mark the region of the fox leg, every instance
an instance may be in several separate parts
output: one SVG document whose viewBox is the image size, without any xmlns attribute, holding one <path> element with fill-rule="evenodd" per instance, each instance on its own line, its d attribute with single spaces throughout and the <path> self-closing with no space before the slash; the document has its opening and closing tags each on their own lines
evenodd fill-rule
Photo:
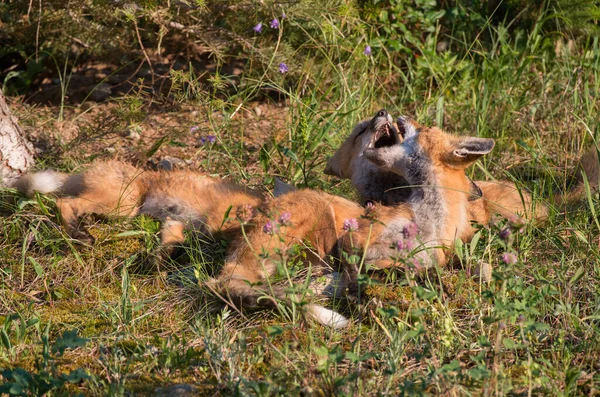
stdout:
<svg viewBox="0 0 600 397">
<path fill-rule="evenodd" d="M 160 245 L 154 249 L 150 257 L 150 263 L 156 268 L 160 263 L 164 262 L 171 257 L 177 246 L 183 244 L 185 240 L 184 230 L 186 229 L 185 223 L 168 217 L 162 223 L 160 234 Z"/>
<path fill-rule="evenodd" d="M 275 200 L 270 210 L 275 213 L 289 212 L 291 216 L 291 226 L 279 225 L 262 214 L 254 220 L 255 225 L 243 239 L 240 235 L 232 245 L 237 248 L 230 253 L 223 268 L 215 281 L 209 284 L 222 296 L 229 296 L 229 301 L 233 304 L 249 307 L 264 306 L 262 296 L 272 293 L 278 298 L 287 301 L 289 297 L 282 291 L 268 286 L 269 279 L 276 271 L 278 262 L 284 259 L 287 250 L 295 244 L 302 244 L 307 241 L 313 252 L 308 254 L 306 265 L 320 263 L 318 259 L 334 252 L 336 248 L 337 238 L 335 217 L 329 197 L 307 191 L 300 191 L 289 193 Z"/>
<path fill-rule="evenodd" d="M 94 240 L 87 230 L 81 225 L 80 218 L 87 214 L 109 215 L 120 216 L 133 216 L 137 214 L 136 198 L 130 196 L 122 200 L 118 198 L 116 200 L 112 197 L 108 196 L 94 195 L 89 194 L 76 197 L 71 197 L 57 198 L 56 205 L 60 213 L 61 220 L 69 235 L 73 238 L 91 244 Z"/>
<path fill-rule="evenodd" d="M 184 243 L 185 237 L 183 233 L 185 229 L 185 225 L 183 222 L 171 219 L 169 216 L 163 223 L 161 229 L 160 239 L 161 245 L 172 245 Z"/>
<path fill-rule="evenodd" d="M 82 241 L 82 242 L 91 244 L 94 240 L 93 236 L 80 224 L 80 217 L 88 213 L 92 212 L 90 203 L 84 200 L 77 198 L 60 198 L 56 200 L 56 205 L 59 211 L 61 220 L 69 235 L 74 239 Z"/>
</svg>

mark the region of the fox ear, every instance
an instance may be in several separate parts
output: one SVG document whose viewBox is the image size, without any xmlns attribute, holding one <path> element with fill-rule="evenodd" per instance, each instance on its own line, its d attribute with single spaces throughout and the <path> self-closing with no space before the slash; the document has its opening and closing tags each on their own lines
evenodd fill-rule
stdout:
<svg viewBox="0 0 600 397">
<path fill-rule="evenodd" d="M 341 178 L 343 178 L 340 171 L 341 171 L 340 167 L 337 165 L 339 165 L 335 155 L 327 161 L 327 164 L 323 172 L 327 175 L 335 176 Z"/>
<path fill-rule="evenodd" d="M 299 190 L 296 187 L 290 184 L 285 182 L 276 176 L 274 179 L 274 186 L 273 193 L 274 197 L 278 197 L 293 191 Z"/>
<path fill-rule="evenodd" d="M 475 138 L 472 137 L 459 140 L 452 151 L 452 158 L 454 162 L 459 163 L 469 164 L 475 161 L 481 157 L 491 152 L 494 147 L 495 143 L 493 139 L 485 138 Z"/>
<path fill-rule="evenodd" d="M 335 176 L 345 180 L 352 177 L 352 171 L 350 168 L 350 162 L 353 157 L 352 154 L 357 146 L 356 142 L 359 136 L 366 132 L 370 124 L 370 120 L 364 120 L 355 125 L 351 133 L 328 161 L 324 171 L 325 174 Z"/>
</svg>

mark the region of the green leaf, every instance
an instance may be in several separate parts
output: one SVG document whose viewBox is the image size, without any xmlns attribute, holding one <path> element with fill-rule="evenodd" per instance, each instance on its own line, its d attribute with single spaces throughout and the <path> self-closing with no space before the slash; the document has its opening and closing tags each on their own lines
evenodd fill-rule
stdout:
<svg viewBox="0 0 600 397">
<path fill-rule="evenodd" d="M 135 230 L 130 230 L 132 231 L 128 231 L 122 232 L 116 235 L 116 237 L 129 237 L 134 236 L 145 235 L 146 233 L 145 231 Z"/>
<path fill-rule="evenodd" d="M 295 162 L 299 162 L 298 157 L 295 152 L 294 152 L 290 149 L 281 145 L 278 145 L 278 150 L 285 156 L 295 161 Z"/>
<path fill-rule="evenodd" d="M 69 375 L 65 376 L 64 377 L 65 380 L 70 383 L 75 384 L 82 382 L 82 381 L 90 378 L 90 376 L 86 373 L 84 369 L 80 368 L 75 369 L 77 370 L 72 371 Z"/>
<path fill-rule="evenodd" d="M 153 144 L 153 145 L 148 151 L 146 154 L 146 155 L 148 158 L 153 156 L 167 140 L 168 138 L 165 136 L 163 136 Z"/>
<path fill-rule="evenodd" d="M 19 395 L 23 394 L 23 390 L 22 386 L 16 383 L 13 383 L 10 388 L 9 390 L 9 394 L 14 395 Z"/>
<path fill-rule="evenodd" d="M 28 257 L 29 261 L 33 264 L 34 269 L 39 278 L 45 278 L 45 272 L 42 266 L 37 261 L 37 260 L 32 257 Z"/>
<path fill-rule="evenodd" d="M 379 15 L 379 18 L 381 22 L 388 22 L 389 19 L 387 10 L 382 10 Z"/>
<path fill-rule="evenodd" d="M 267 332 L 270 338 L 272 338 L 283 333 L 283 328 L 279 326 L 268 326 L 267 328 Z"/>
<path fill-rule="evenodd" d="M 459 372 L 460 370 L 460 363 L 458 360 L 454 359 L 449 363 L 442 366 L 441 366 L 437 372 L 440 373 Z"/>
<path fill-rule="evenodd" d="M 11 350 L 12 346 L 12 345 L 9 338 L 7 333 L 6 330 L 2 329 L 0 329 L 0 341 L 1 341 L 3 346 L 8 350 Z"/>
<path fill-rule="evenodd" d="M 481 230 L 480 230 L 474 234 L 472 238 L 469 246 L 470 256 L 474 256 L 474 252 L 481 237 Z"/>
<path fill-rule="evenodd" d="M 580 266 L 576 271 L 569 281 L 569 285 L 571 285 L 571 286 L 581 279 L 583 276 L 585 271 L 584 270 L 583 266 Z"/>
<path fill-rule="evenodd" d="M 64 332 L 63 336 L 56 340 L 56 341 L 52 347 L 52 351 L 55 353 L 61 354 L 68 348 L 74 348 L 85 345 L 90 339 L 84 338 L 79 338 L 77 329 L 72 329 L 74 330 Z"/>
<path fill-rule="evenodd" d="M 517 345 L 512 339 L 508 338 L 503 338 L 503 344 L 507 349 L 511 349 L 512 350 L 517 348 Z"/>
<path fill-rule="evenodd" d="M 168 144 L 169 146 L 178 147 L 187 147 L 188 145 L 186 143 L 178 141 L 170 140 Z"/>
<path fill-rule="evenodd" d="M 350 352 L 346 352 L 346 358 L 349 360 L 353 363 L 358 363 L 360 360 L 360 358 L 356 353 L 352 352 L 348 351 Z"/>
</svg>

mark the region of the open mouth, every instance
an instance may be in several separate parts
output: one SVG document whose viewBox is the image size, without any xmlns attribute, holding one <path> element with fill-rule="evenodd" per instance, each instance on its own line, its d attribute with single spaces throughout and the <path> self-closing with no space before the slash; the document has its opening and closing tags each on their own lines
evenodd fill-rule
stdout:
<svg viewBox="0 0 600 397">
<path fill-rule="evenodd" d="M 376 129 L 371 146 L 375 148 L 379 148 L 392 146 L 399 143 L 399 139 L 398 132 L 394 126 L 387 120 L 383 125 Z"/>
</svg>

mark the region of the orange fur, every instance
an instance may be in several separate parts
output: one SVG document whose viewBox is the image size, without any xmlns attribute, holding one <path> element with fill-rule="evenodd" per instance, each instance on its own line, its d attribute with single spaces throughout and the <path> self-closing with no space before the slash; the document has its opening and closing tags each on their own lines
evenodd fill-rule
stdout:
<svg viewBox="0 0 600 397">
<path fill-rule="evenodd" d="M 46 173 L 45 178 L 55 177 L 55 193 L 60 197 L 55 201 L 61 215 L 61 219 L 71 237 L 82 239 L 92 239 L 88 232 L 80 227 L 80 218 L 89 213 L 101 215 L 121 217 L 132 217 L 142 213 L 150 214 L 165 222 L 161 235 L 162 242 L 171 244 L 183 241 L 183 229 L 190 226 L 208 232 L 235 233 L 239 228 L 239 223 L 236 219 L 224 219 L 226 212 L 231 209 L 232 218 L 237 208 L 245 205 L 258 206 L 262 201 L 262 195 L 239 186 L 192 171 L 143 171 L 121 161 L 96 162 L 91 168 L 79 174 Z M 19 190 L 29 194 L 33 193 L 32 188 L 36 186 L 36 178 L 40 178 L 42 172 L 25 175 L 16 185 Z"/>
<path fill-rule="evenodd" d="M 491 223 L 498 216 L 508 218 L 523 217 L 528 220 L 537 221 L 544 221 L 547 217 L 547 208 L 538 204 L 534 209 L 531 196 L 525 191 L 516 187 L 514 183 L 507 181 L 476 181 L 483 194 L 482 200 L 475 200 L 468 203 L 469 219 L 483 225 Z M 355 126 L 352 132 L 335 153 L 329 160 L 325 170 L 326 174 L 337 176 L 343 179 L 350 179 L 361 194 L 361 201 L 377 200 L 381 193 L 370 190 L 364 183 L 371 179 L 356 177 L 364 172 L 363 164 L 357 161 L 363 150 L 359 136 L 364 136 L 366 128 L 366 134 L 374 133 L 368 129 L 369 121 L 362 121 Z M 593 158 L 594 153 L 586 155 L 582 159 L 583 169 L 597 169 L 597 159 Z M 406 186 L 387 186 L 388 189 L 406 188 Z M 413 125 L 417 128 L 424 127 L 412 120 Z M 397 204 L 401 201 L 384 202 L 384 204 Z M 385 171 L 379 171 L 379 175 L 385 175 Z M 469 238 L 469 231 L 465 237 Z M 590 166 L 593 162 L 595 168 Z M 469 186 L 467 191 L 471 191 Z"/>
<path fill-rule="evenodd" d="M 285 295 L 282 291 L 266 287 L 276 268 L 275 263 L 281 259 L 278 255 L 294 244 L 305 244 L 320 256 L 331 255 L 342 261 L 344 274 L 351 287 L 356 280 L 356 266 L 345 263 L 339 249 L 350 253 L 354 247 L 377 253 L 370 262 L 380 269 L 397 265 L 390 257 L 391 247 L 398 236 L 390 235 L 395 229 L 389 227 L 398 221 L 407 222 L 419 221 L 410 203 L 403 203 L 396 206 L 376 206 L 377 221 L 373 222 L 365 217 L 365 209 L 348 200 L 325 193 L 308 190 L 292 192 L 274 200 L 270 209 L 273 219 L 262 216 L 255 218 L 256 224 L 247 234 L 247 244 L 238 244 L 237 250 L 230 254 L 222 271 L 217 278 L 209 283 L 212 288 L 229 295 L 230 301 L 237 305 L 252 306 L 260 305 L 259 297 L 268 292 L 285 299 Z M 468 211 L 471 183 L 463 170 L 473 162 L 469 159 L 464 160 L 447 157 L 463 141 L 436 128 L 423 129 L 418 138 L 418 144 L 430 160 L 435 171 L 436 188 L 441 189 L 444 209 L 448 216 L 434 235 L 438 236 L 436 240 L 422 242 L 428 247 L 426 255 L 432 258 L 432 264 L 437 263 L 443 265 L 446 261 L 445 249 L 452 246 L 456 238 L 468 239 L 472 234 Z M 292 226 L 281 227 L 278 237 L 263 232 L 263 228 L 283 211 L 291 213 Z M 350 233 L 343 228 L 346 219 L 358 219 L 358 230 Z M 252 284 L 262 284 L 259 288 Z"/>
</svg>

